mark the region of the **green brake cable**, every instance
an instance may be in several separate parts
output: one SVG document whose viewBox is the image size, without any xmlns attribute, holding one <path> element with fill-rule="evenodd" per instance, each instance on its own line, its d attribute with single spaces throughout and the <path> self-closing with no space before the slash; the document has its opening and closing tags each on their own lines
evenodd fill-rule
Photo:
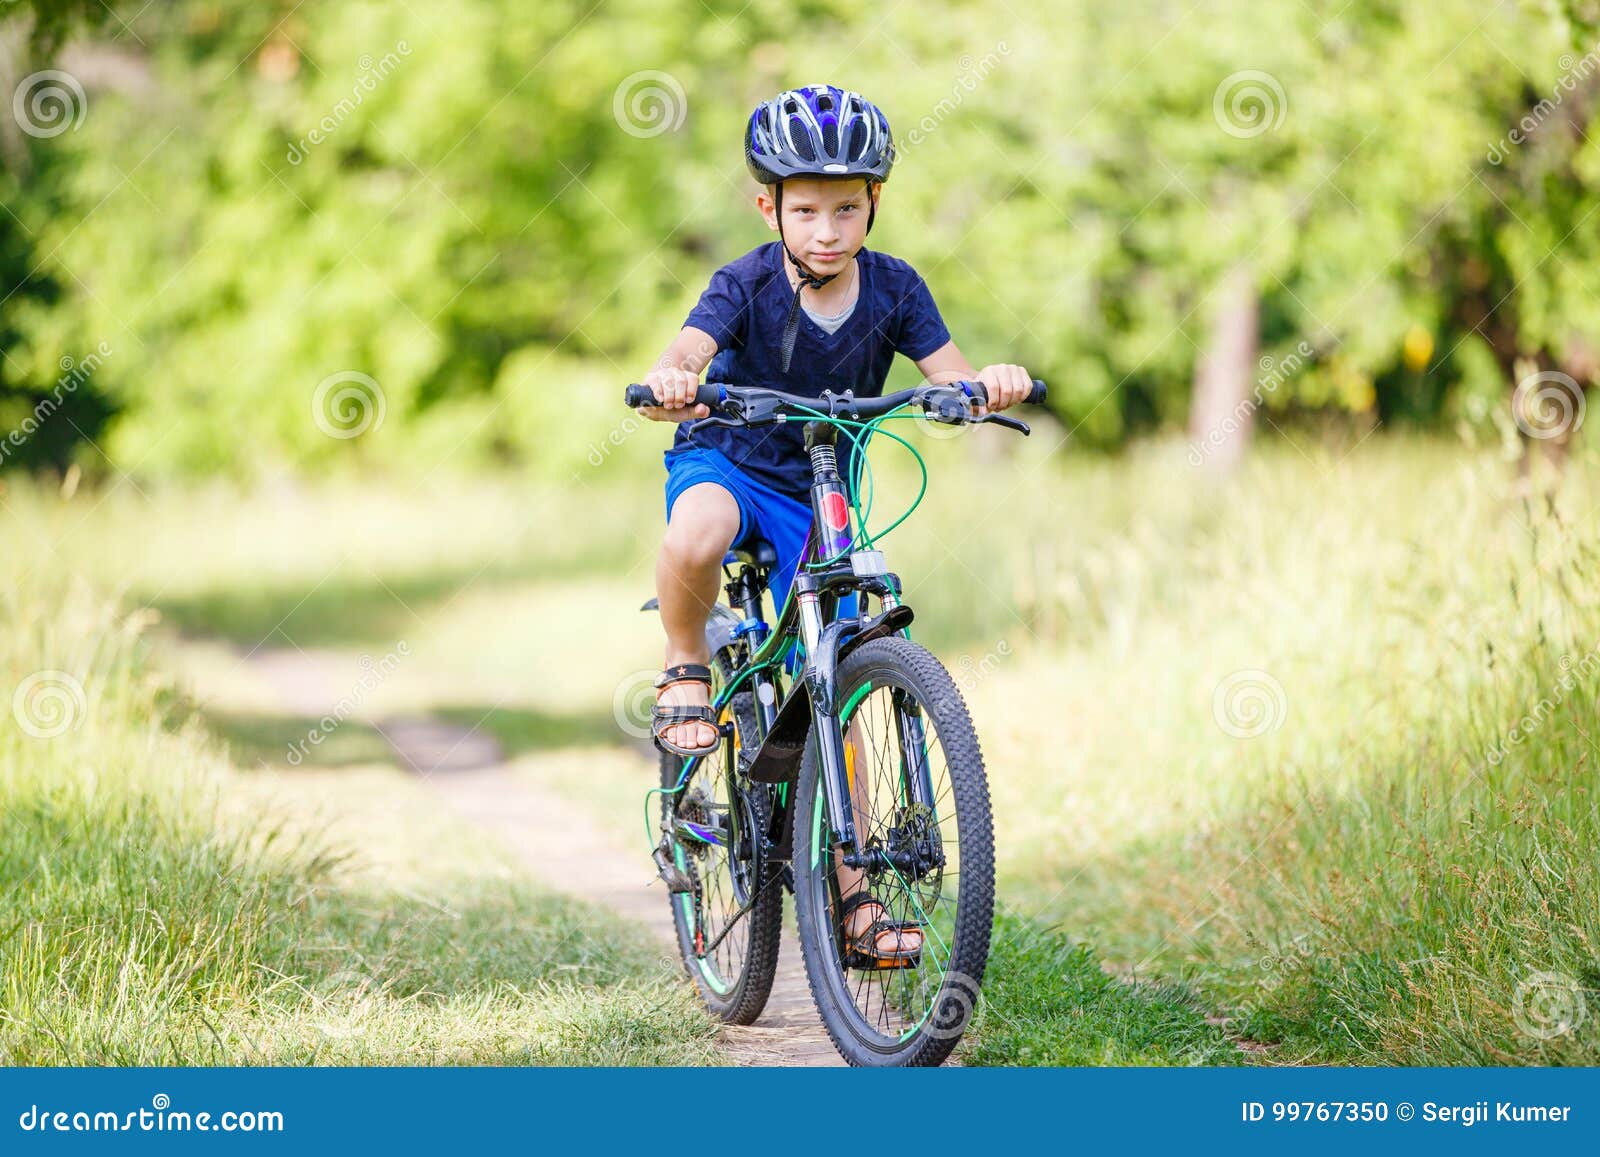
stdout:
<svg viewBox="0 0 1600 1157">
<path fill-rule="evenodd" d="M 859 529 L 846 551 L 829 559 L 807 564 L 810 568 L 817 569 L 832 565 L 853 549 L 872 549 L 875 542 L 902 524 L 920 505 L 927 492 L 928 474 L 925 460 L 911 443 L 894 432 L 881 428 L 882 424 L 892 418 L 915 419 L 916 415 L 902 414 L 903 405 L 866 423 L 834 417 L 814 410 L 805 409 L 812 417 L 789 416 L 786 421 L 819 420 L 835 426 L 850 440 L 854 453 L 855 475 L 863 468 L 866 472 L 867 498 L 865 511 L 861 507 L 859 482 L 857 478 L 847 480 L 851 504 L 857 512 Z M 875 492 L 875 477 L 864 447 L 872 435 L 879 432 L 906 448 L 918 465 L 920 476 L 918 493 L 903 513 L 886 527 L 876 533 L 871 532 L 867 525 Z M 865 431 L 863 435 L 852 434 L 849 428 Z"/>
</svg>

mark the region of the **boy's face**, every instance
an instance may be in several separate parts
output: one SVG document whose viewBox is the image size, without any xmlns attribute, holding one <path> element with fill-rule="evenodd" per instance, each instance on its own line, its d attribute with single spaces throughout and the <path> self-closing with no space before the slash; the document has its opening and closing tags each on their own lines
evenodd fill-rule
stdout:
<svg viewBox="0 0 1600 1157">
<path fill-rule="evenodd" d="M 819 274 L 840 273 L 864 242 L 870 210 L 881 186 L 874 186 L 870 195 L 864 178 L 853 177 L 846 179 L 793 178 L 784 182 L 782 200 L 783 222 L 782 235 L 791 250 L 800 261 Z M 770 228 L 778 231 L 773 186 L 758 196 L 758 204 Z"/>
</svg>

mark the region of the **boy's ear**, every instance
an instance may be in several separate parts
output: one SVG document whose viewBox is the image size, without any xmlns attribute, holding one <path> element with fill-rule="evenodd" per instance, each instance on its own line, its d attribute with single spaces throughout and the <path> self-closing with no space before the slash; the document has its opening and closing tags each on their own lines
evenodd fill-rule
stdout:
<svg viewBox="0 0 1600 1157">
<path fill-rule="evenodd" d="M 776 206 L 774 194 L 774 186 L 767 184 L 762 192 L 757 193 L 756 204 L 771 231 L 777 232 L 779 228 L 776 212 Z"/>
</svg>

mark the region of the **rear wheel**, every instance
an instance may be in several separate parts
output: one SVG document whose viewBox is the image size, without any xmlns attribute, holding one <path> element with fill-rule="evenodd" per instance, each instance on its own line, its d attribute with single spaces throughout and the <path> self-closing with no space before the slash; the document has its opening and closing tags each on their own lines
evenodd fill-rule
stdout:
<svg viewBox="0 0 1600 1157">
<path fill-rule="evenodd" d="M 960 1039 L 975 1008 L 991 941 L 994 899 L 992 822 L 983 762 L 968 712 L 949 674 L 927 650 L 902 637 L 891 637 L 864 643 L 840 664 L 837 685 L 847 752 L 859 845 L 867 859 L 861 870 L 842 864 L 837 833 L 831 830 L 814 740 L 807 748 L 797 787 L 794 826 L 795 889 L 800 940 L 812 994 L 828 1033 L 844 1059 L 856 1066 L 940 1065 Z M 883 905 L 882 919 L 916 925 L 922 938 L 919 958 L 896 968 L 860 967 L 865 961 L 846 950 L 838 916 L 843 900 L 864 887 Z"/>
<path fill-rule="evenodd" d="M 716 752 L 696 761 L 680 791 L 663 793 L 663 821 L 671 833 L 672 860 L 693 884 L 692 891 L 669 895 L 681 956 L 711 1012 L 726 1023 L 752 1024 L 768 1000 L 776 969 L 782 918 L 782 893 L 761 853 L 761 840 L 770 818 L 769 790 L 761 785 L 737 783 L 738 754 L 744 737 L 757 735 L 750 694 L 737 694 L 718 719 L 728 732 Z M 686 760 L 665 752 L 660 759 L 662 788 L 676 788 Z"/>
</svg>

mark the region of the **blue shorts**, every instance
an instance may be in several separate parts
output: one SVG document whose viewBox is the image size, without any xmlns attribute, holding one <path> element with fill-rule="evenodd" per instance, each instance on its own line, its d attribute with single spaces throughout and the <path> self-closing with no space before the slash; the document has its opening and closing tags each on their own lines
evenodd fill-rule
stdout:
<svg viewBox="0 0 1600 1157">
<path fill-rule="evenodd" d="M 668 521 L 676 498 L 692 485 L 709 482 L 719 485 L 735 499 L 741 523 L 732 545 L 740 548 L 762 538 L 773 546 L 779 560 L 769 579 L 774 616 L 780 613 L 807 545 L 812 523 L 811 505 L 778 492 L 750 478 L 722 453 L 710 448 L 694 446 L 687 449 L 666 451 L 664 457 L 667 465 L 666 504 Z M 840 617 L 855 617 L 856 599 L 852 594 L 840 600 Z"/>
</svg>

